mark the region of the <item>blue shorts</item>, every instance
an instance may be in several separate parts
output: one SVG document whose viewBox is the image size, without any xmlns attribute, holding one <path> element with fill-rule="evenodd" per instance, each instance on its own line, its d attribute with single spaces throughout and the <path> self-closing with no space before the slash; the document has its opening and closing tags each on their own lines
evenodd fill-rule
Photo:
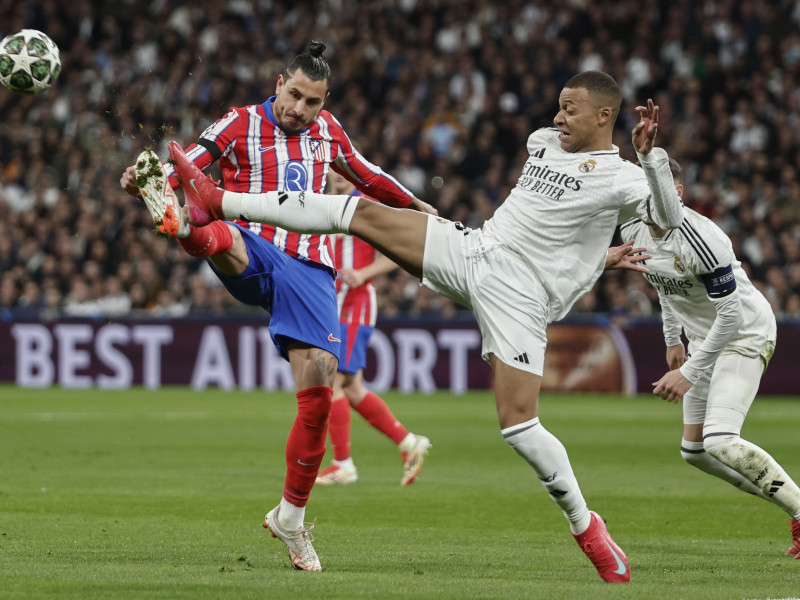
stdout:
<svg viewBox="0 0 800 600">
<path fill-rule="evenodd" d="M 351 374 L 355 374 L 366 366 L 366 358 L 369 341 L 375 328 L 369 326 L 356 324 L 340 323 L 341 330 L 342 348 L 341 355 L 338 367 L 339 372 Z"/>
<path fill-rule="evenodd" d="M 245 304 L 262 307 L 270 314 L 269 329 L 271 338 L 281 356 L 288 360 L 287 345 L 292 341 L 298 341 L 329 352 L 338 358 L 342 347 L 335 286 L 335 276 L 328 268 L 289 256 L 266 240 L 237 224 L 229 223 L 239 229 L 247 249 L 249 264 L 239 276 L 227 276 L 212 268 L 233 297 Z"/>
</svg>

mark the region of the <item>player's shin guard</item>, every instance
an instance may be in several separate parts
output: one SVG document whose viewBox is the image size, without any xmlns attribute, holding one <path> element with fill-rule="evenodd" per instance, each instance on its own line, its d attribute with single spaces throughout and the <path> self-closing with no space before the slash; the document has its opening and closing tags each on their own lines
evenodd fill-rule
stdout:
<svg viewBox="0 0 800 600">
<path fill-rule="evenodd" d="M 327 433 L 327 423 L 332 401 L 332 389 L 323 385 L 306 389 L 297 393 L 298 413 L 287 441 L 286 452 L 287 471 L 284 489 L 284 498 L 293 505 L 299 507 L 305 507 L 319 471 L 322 459 L 325 453 L 325 440 Z"/>
<path fill-rule="evenodd" d="M 284 228 L 297 233 L 321 234 L 328 233 L 347 233 L 359 199 L 353 196 L 319 194 L 305 191 L 301 192 L 289 191 L 271 192 L 257 194 L 225 192 L 222 199 L 222 210 L 226 219 L 238 219 L 269 224 Z"/>
<path fill-rule="evenodd" d="M 562 510 L 570 523 L 570 528 L 574 534 L 582 533 L 589 526 L 590 514 L 572 470 L 566 450 L 561 442 L 541 425 L 538 418 L 506 428 L 502 430 L 504 438 L 511 448 L 526 460 L 533 469 L 551 497 Z"/>
<path fill-rule="evenodd" d="M 332 401 L 328 427 L 330 438 L 334 453 L 334 460 L 339 461 L 343 461 L 351 457 L 350 441 L 351 419 L 351 407 L 346 397 L 343 396 Z"/>
<path fill-rule="evenodd" d="M 395 444 L 399 444 L 405 439 L 409 432 L 397 419 L 392 413 L 388 406 L 382 398 L 372 392 L 368 392 L 358 405 L 355 406 L 355 410 L 373 427 L 391 439 Z"/>
<path fill-rule="evenodd" d="M 755 485 L 747 478 L 724 464 L 716 458 L 704 450 L 703 442 L 692 442 L 682 439 L 681 444 L 681 455 L 684 460 L 691 465 L 705 472 L 731 484 L 735 487 L 745 492 L 767 499 L 767 497 L 759 487 Z"/>
<path fill-rule="evenodd" d="M 704 432 L 704 448 L 712 456 L 749 480 L 761 490 L 766 499 L 782 508 L 786 513 L 796 519 L 800 519 L 800 489 L 773 457 L 759 447 L 743 439 L 738 434 L 723 432 Z"/>
</svg>

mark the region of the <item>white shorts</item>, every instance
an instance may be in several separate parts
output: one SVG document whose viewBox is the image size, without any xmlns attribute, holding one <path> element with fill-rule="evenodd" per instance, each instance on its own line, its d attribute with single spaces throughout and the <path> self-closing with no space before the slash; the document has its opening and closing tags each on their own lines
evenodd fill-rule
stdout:
<svg viewBox="0 0 800 600">
<path fill-rule="evenodd" d="M 497 243 L 487 241 L 481 230 L 473 230 L 445 219 L 429 216 L 423 263 L 422 284 L 438 293 L 472 309 L 482 335 L 482 358 L 487 361 L 492 353 L 505 364 L 542 376 L 543 370 L 549 309 L 549 299 L 541 284 L 521 257 Z"/>
<path fill-rule="evenodd" d="M 730 351 L 723 351 L 718 358 L 710 375 L 704 373 L 683 398 L 684 424 L 703 424 L 703 435 L 710 433 L 727 433 L 740 434 L 742 426 L 758 390 L 765 365 L 761 356 L 748 356 Z"/>
</svg>

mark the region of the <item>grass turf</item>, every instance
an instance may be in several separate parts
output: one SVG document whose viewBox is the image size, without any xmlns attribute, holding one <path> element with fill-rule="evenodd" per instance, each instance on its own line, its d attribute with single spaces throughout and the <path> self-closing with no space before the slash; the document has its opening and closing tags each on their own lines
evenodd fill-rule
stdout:
<svg viewBox="0 0 800 600">
<path fill-rule="evenodd" d="M 391 443 L 353 414 L 353 450 L 360 481 L 350 486 L 314 489 L 306 516 L 317 519 L 315 546 L 325 569 L 322 574 L 292 571 L 285 548 L 261 527 L 263 516 L 280 498 L 284 472 L 283 448 L 296 409 L 293 397 L 287 393 L 194 391 L 183 388 L 114 392 L 95 390 L 25 390 L 3 385 L 0 394 L 0 595 L 4 600 L 46 598 L 283 599 L 534 598 L 711 599 L 800 597 L 800 562 L 782 555 L 790 540 L 784 512 L 682 463 L 679 454 L 680 408 L 649 397 L 547 395 L 542 400 L 540 414 L 545 425 L 564 442 L 589 505 L 605 517 L 612 535 L 629 556 L 634 581 L 625 586 L 604 584 L 572 539 L 564 518 L 530 470 L 501 440 L 490 394 L 385 395 L 395 414 L 412 430 L 429 435 L 434 445 L 417 484 L 400 488 L 400 459 Z M 797 446 L 800 400 L 793 398 L 759 398 L 745 425 L 744 436 L 771 452 L 795 478 L 800 480 Z"/>
</svg>

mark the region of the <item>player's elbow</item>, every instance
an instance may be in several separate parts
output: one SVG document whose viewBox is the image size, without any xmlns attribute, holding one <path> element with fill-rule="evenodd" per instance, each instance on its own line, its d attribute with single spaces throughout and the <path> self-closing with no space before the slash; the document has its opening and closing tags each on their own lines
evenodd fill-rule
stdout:
<svg viewBox="0 0 800 600">
<path fill-rule="evenodd" d="M 725 298 L 724 305 L 718 306 L 718 318 L 722 320 L 727 330 L 734 332 L 738 331 L 744 323 L 744 310 L 742 305 L 741 298 L 737 291 L 735 291 Z"/>
<path fill-rule="evenodd" d="M 737 305 L 738 310 L 735 310 L 732 316 L 733 328 L 737 331 L 741 328 L 744 323 L 744 314 L 740 299 L 737 298 Z"/>
</svg>

